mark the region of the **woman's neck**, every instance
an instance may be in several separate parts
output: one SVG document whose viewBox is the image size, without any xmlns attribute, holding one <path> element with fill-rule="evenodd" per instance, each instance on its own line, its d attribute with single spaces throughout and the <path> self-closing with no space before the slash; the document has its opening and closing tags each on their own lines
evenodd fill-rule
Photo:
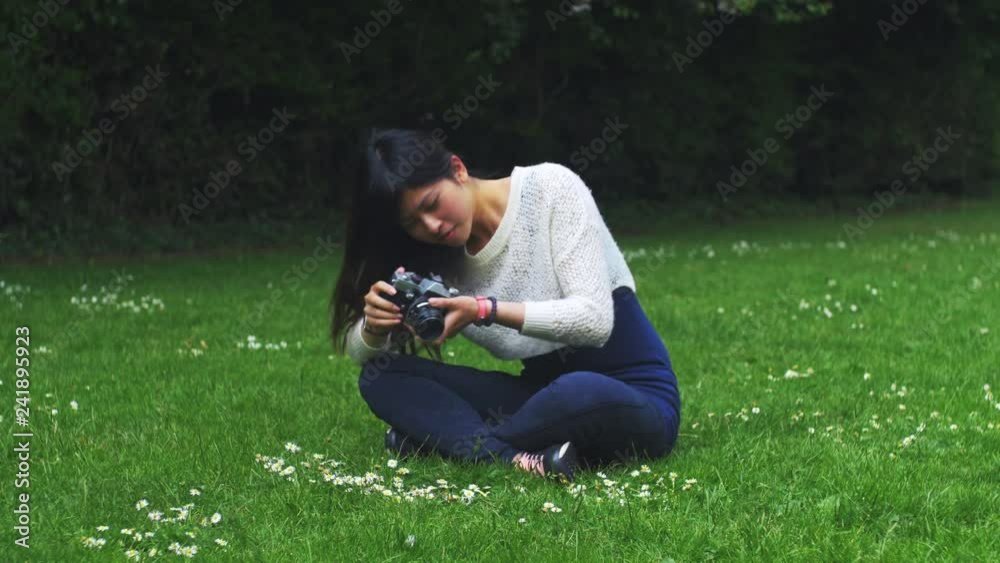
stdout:
<svg viewBox="0 0 1000 563">
<path fill-rule="evenodd" d="M 489 180 L 477 180 L 475 192 L 475 208 L 470 236 L 466 244 L 466 250 L 473 255 L 486 246 L 496 231 L 506 211 L 510 189 L 510 177 L 501 179 Z"/>
</svg>

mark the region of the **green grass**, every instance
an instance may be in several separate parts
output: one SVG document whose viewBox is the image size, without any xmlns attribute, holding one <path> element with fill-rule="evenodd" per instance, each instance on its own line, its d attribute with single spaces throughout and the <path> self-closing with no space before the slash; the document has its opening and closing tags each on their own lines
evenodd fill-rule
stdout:
<svg viewBox="0 0 1000 563">
<path fill-rule="evenodd" d="M 619 484 L 630 483 L 624 507 L 608 495 L 594 471 L 578 476 L 584 496 L 500 466 L 472 465 L 435 458 L 407 461 L 406 489 L 445 479 L 460 489 L 472 483 L 490 492 L 469 504 L 422 499 L 409 503 L 309 480 L 303 454 L 321 453 L 345 464 L 334 470 L 360 476 L 371 469 L 391 479 L 381 439 L 386 426 L 369 412 L 357 389 L 357 370 L 347 358 L 333 357 L 327 338 L 327 305 L 338 264 L 327 259 L 293 291 L 287 273 L 313 251 L 189 258 L 3 266 L 0 279 L 29 287 L 31 292 L 0 296 L 6 344 L 2 345 L 5 444 L 13 440 L 15 326 L 31 328 L 31 550 L 3 547 L 18 560 L 51 561 L 124 560 L 121 529 L 155 530 L 145 513 L 194 502 L 194 518 L 221 512 L 222 521 L 192 540 L 208 560 L 261 561 L 513 560 L 533 551 L 543 560 L 926 560 L 995 560 L 1000 549 L 1000 413 L 982 386 L 1000 387 L 1000 205 L 985 204 L 932 213 L 888 212 L 859 241 L 844 244 L 843 219 L 770 221 L 762 224 L 619 238 L 623 250 L 647 253 L 631 260 L 640 299 L 671 353 L 683 401 L 682 435 L 672 455 L 650 464 L 651 473 L 629 474 L 639 466 L 615 466 L 604 471 Z M 113 283 L 115 270 L 131 276 L 118 299 L 160 298 L 163 311 L 83 310 L 70 300 Z M 500 362 L 461 338 L 449 342 L 452 362 L 516 372 L 520 364 Z M 2 448 L 6 541 L 12 542 L 15 464 L 13 446 Z M 268 470 L 254 455 L 280 456 L 298 467 L 294 483 Z M 240 327 L 277 287 L 284 297 L 250 331 Z M 287 341 L 286 349 L 250 351 L 235 344 L 250 333 L 263 342 Z M 172 525 L 139 545 L 166 547 Z M 106 537 L 101 551 L 83 547 L 82 537 Z M 653 485 L 649 499 L 636 496 L 642 482 Z M 542 512 L 544 502 L 553 502 L 562 513 Z M 286 441 L 303 448 L 297 455 L 284 450 Z M 227 539 L 227 549 L 211 545 L 215 537 Z M 152 504 L 137 512 L 140 498 Z"/>
</svg>

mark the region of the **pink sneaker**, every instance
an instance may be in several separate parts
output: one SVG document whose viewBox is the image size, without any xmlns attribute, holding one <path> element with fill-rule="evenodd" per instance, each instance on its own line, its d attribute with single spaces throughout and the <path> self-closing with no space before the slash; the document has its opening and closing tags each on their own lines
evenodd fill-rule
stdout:
<svg viewBox="0 0 1000 563">
<path fill-rule="evenodd" d="M 577 456 L 575 448 L 569 441 L 561 444 L 552 446 L 536 453 L 522 452 L 516 455 L 512 461 L 516 468 L 531 473 L 544 477 L 556 477 L 564 481 L 573 482 L 577 461 Z"/>
</svg>

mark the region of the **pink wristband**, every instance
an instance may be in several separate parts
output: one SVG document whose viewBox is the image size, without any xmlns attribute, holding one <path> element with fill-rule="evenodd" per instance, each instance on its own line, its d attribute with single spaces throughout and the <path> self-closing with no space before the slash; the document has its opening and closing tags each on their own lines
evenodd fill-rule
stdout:
<svg viewBox="0 0 1000 563">
<path fill-rule="evenodd" d="M 476 296 L 475 299 L 477 300 L 478 308 L 478 312 L 476 324 L 478 327 L 486 317 L 487 313 L 487 309 L 486 304 L 487 298 L 483 296 Z"/>
</svg>

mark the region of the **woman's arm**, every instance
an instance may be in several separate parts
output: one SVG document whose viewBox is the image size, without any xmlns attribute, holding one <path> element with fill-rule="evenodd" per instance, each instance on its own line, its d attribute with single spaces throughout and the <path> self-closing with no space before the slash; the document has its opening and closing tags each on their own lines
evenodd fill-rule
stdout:
<svg viewBox="0 0 1000 563">
<path fill-rule="evenodd" d="M 362 330 L 363 318 L 357 321 L 348 332 L 347 339 L 347 355 L 359 366 L 364 364 L 364 362 L 374 357 L 388 349 L 389 345 L 389 337 L 372 335 Z"/>
<path fill-rule="evenodd" d="M 496 306 L 497 311 L 495 317 L 495 323 L 520 331 L 524 321 L 524 315 L 525 307 L 524 303 L 516 302 L 505 302 L 497 301 Z M 489 304 L 490 308 L 493 305 Z"/>
<path fill-rule="evenodd" d="M 602 347 L 610 337 L 614 324 L 614 307 L 611 283 L 601 235 L 602 218 L 590 190 L 576 173 L 563 166 L 558 166 L 559 177 L 550 193 L 550 206 L 549 239 L 555 274 L 564 297 L 560 299 L 523 302 L 523 318 L 519 331 L 524 335 L 577 346 Z M 511 307 L 498 308 L 498 313 Z M 512 316 L 514 312 L 505 312 L 505 316 Z"/>
<path fill-rule="evenodd" d="M 614 324 L 614 307 L 611 283 L 601 235 L 602 218 L 590 191 L 579 176 L 564 166 L 558 166 L 551 186 L 547 232 L 540 233 L 540 244 L 550 244 L 554 272 L 564 298 L 550 300 L 521 302 L 498 302 L 495 323 L 517 330 L 523 335 L 580 347 L 601 347 L 609 340 Z M 432 298 L 429 305 L 447 309 L 444 334 L 435 342 L 440 343 L 458 333 L 478 317 L 478 304 L 472 296 L 460 296 L 452 298 Z"/>
<path fill-rule="evenodd" d="M 431 298 L 427 301 L 431 306 L 440 308 L 445 311 L 444 329 L 441 336 L 433 342 L 438 345 L 460 332 L 467 326 L 474 323 L 478 316 L 478 304 L 473 296 L 459 296 L 451 298 Z M 524 304 L 515 302 L 496 302 L 497 311 L 495 316 L 494 323 L 520 330 L 524 316 Z M 492 302 L 486 301 L 486 314 L 489 314 Z"/>
</svg>

